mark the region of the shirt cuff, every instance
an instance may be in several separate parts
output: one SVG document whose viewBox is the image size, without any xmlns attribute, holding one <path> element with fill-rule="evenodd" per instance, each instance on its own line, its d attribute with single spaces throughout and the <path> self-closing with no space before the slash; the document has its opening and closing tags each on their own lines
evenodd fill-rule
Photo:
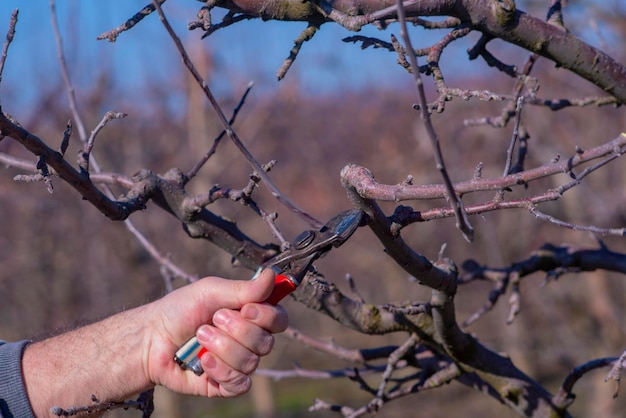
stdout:
<svg viewBox="0 0 626 418">
<path fill-rule="evenodd" d="M 7 343 L 0 341 L 0 417 L 5 418 L 9 418 L 34 417 L 32 409 L 27 395 L 22 372 L 21 360 L 25 348 L 30 342 L 26 341 Z"/>
</svg>

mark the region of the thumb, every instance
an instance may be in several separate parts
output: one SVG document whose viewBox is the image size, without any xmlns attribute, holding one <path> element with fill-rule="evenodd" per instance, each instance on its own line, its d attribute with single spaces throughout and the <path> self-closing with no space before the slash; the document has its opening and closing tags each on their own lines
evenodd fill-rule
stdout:
<svg viewBox="0 0 626 418">
<path fill-rule="evenodd" d="M 274 273 L 272 269 L 266 269 L 251 280 L 234 280 L 217 277 L 206 277 L 196 282 L 178 289 L 156 302 L 162 306 L 161 310 L 171 312 L 172 321 L 186 323 L 193 333 L 197 327 L 204 323 L 210 322 L 214 312 L 222 308 L 233 309 L 241 309 L 246 303 L 264 302 L 270 295 L 274 286 Z M 189 332 L 186 328 L 183 332 Z"/>
<path fill-rule="evenodd" d="M 239 309 L 244 305 L 248 303 L 259 302 L 264 302 L 271 294 L 274 284 L 274 279 L 275 275 L 273 269 L 265 269 L 261 273 L 256 275 L 250 280 L 232 280 L 216 278 L 213 277 L 204 279 L 201 293 L 199 295 L 200 299 L 203 300 L 205 305 L 212 306 L 216 310 L 220 308 Z"/>
<path fill-rule="evenodd" d="M 264 302 L 270 295 L 274 287 L 275 279 L 275 272 L 270 268 L 266 268 L 266 269 L 256 274 L 250 281 L 238 282 L 246 285 L 241 290 L 240 300 L 242 304 L 257 302 Z"/>
</svg>

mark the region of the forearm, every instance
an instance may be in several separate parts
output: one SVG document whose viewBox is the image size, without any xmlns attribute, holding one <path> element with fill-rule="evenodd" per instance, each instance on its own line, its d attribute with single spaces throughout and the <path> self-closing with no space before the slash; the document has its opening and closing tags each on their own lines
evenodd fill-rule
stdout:
<svg viewBox="0 0 626 418">
<path fill-rule="evenodd" d="M 27 393 L 34 412 L 37 417 L 50 416 L 50 407 L 57 406 L 63 407 L 91 404 L 92 395 L 101 402 L 117 400 L 123 400 L 152 386 L 143 367 L 146 363 L 142 357 L 148 354 L 149 337 L 145 331 L 149 318 L 148 307 L 140 307 L 113 316 L 102 321 L 50 339 L 30 345 L 23 354 L 23 372 Z"/>
</svg>

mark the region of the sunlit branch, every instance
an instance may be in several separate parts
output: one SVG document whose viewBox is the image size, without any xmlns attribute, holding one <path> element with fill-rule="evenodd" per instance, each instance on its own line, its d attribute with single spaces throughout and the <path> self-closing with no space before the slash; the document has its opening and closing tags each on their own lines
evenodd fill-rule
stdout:
<svg viewBox="0 0 626 418">
<path fill-rule="evenodd" d="M 622 134 L 605 144 L 579 152 L 569 158 L 562 158 L 558 161 L 554 161 L 532 169 L 498 178 L 475 178 L 453 184 L 455 192 L 460 195 L 482 191 L 498 190 L 526 184 L 538 179 L 562 173 L 571 173 L 572 169 L 590 161 L 612 155 L 619 158 L 626 149 L 626 135 Z M 446 191 L 444 186 L 439 184 L 427 185 L 414 185 L 403 182 L 396 185 L 385 185 L 377 182 L 372 172 L 365 168 L 350 163 L 342 170 L 343 176 L 348 183 L 354 186 L 356 192 L 363 198 L 384 201 L 394 201 L 440 199 L 446 197 Z M 503 202 L 505 208 L 507 203 Z"/>
</svg>

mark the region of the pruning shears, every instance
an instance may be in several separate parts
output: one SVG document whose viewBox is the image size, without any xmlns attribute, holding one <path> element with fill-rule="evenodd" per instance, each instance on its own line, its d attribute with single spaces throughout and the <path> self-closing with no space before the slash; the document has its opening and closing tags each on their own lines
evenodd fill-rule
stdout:
<svg viewBox="0 0 626 418">
<path fill-rule="evenodd" d="M 253 278 L 265 269 L 270 268 L 275 272 L 275 284 L 272 292 L 265 302 L 275 305 L 286 296 L 295 290 L 301 283 L 307 272 L 313 268 L 313 262 L 324 255 L 333 248 L 341 246 L 356 230 L 362 220 L 362 210 L 347 210 L 334 217 L 319 230 L 307 230 L 298 235 L 293 241 L 290 248 L 267 261 L 258 269 Z M 174 356 L 174 361 L 184 370 L 190 369 L 198 376 L 202 375 L 204 371 L 200 363 L 200 358 L 207 350 L 199 344 L 195 335 L 178 349 Z"/>
</svg>

